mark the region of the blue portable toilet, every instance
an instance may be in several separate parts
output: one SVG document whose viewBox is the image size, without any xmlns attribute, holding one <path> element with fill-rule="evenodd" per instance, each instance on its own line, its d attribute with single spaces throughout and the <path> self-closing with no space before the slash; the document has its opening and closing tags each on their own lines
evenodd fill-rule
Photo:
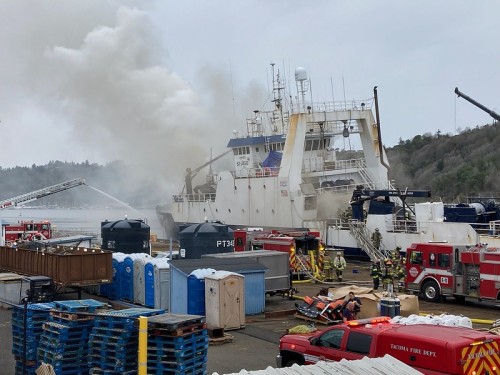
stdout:
<svg viewBox="0 0 500 375">
<path fill-rule="evenodd" d="M 103 284 L 101 288 L 101 294 L 111 299 L 122 299 L 122 285 L 121 285 L 123 274 L 123 261 L 126 255 L 122 253 L 112 253 L 112 261 L 113 275 L 112 282 L 108 284 Z"/>
<path fill-rule="evenodd" d="M 216 271 L 215 269 L 209 268 L 207 269 L 202 269 L 194 270 L 188 277 L 188 314 L 205 316 L 205 276 L 210 275 Z"/>
</svg>

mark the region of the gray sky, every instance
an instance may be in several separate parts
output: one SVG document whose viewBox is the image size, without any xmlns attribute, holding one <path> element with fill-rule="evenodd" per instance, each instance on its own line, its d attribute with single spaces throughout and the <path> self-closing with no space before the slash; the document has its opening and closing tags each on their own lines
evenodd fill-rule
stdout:
<svg viewBox="0 0 500 375">
<path fill-rule="evenodd" d="M 0 16 L 0 127 L 3 141 L 0 150 L 0 167 L 42 165 L 52 160 L 105 163 L 118 159 L 136 163 L 161 175 L 181 175 L 187 166 L 194 167 L 206 161 L 212 146 L 214 155 L 223 152 L 233 129 L 244 131 L 246 118 L 265 102 L 270 72 L 269 63 L 274 62 L 291 79 L 295 66 L 306 67 L 312 82 L 314 100 L 344 99 L 363 99 L 373 97 L 373 86 L 378 85 L 383 143 L 392 147 L 401 139 L 411 139 L 417 134 L 441 132 L 446 133 L 493 122 L 490 116 L 453 93 L 455 86 L 490 109 L 500 112 L 500 68 L 499 27 L 500 1 L 373 1 L 199 0 L 113 1 L 109 0 L 63 1 L 37 1 L 3 0 Z"/>
</svg>

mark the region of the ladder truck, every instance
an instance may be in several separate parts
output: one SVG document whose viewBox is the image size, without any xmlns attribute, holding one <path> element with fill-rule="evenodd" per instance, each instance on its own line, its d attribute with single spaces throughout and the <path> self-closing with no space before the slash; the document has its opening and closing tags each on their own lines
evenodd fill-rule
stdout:
<svg viewBox="0 0 500 375">
<path fill-rule="evenodd" d="M 48 239 L 52 237 L 52 230 L 50 222 L 46 221 L 22 221 L 20 222 L 6 225 L 3 232 L 4 240 L 8 243 L 12 243 L 21 240 L 37 240 Z M 11 208 L 60 192 L 79 186 L 86 184 L 84 179 L 75 179 L 57 184 L 11 198 L 1 201 L 0 202 L 0 210 Z"/>
<path fill-rule="evenodd" d="M 57 184 L 34 191 L 17 196 L 16 197 L 0 201 L 0 210 L 18 206 L 41 198 L 79 186 L 86 184 L 84 179 L 74 179 L 61 183 Z"/>
</svg>

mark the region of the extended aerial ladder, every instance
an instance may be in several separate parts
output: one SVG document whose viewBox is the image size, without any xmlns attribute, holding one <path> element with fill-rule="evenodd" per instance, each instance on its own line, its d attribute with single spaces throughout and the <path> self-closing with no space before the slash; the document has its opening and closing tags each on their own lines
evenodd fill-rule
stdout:
<svg viewBox="0 0 500 375">
<path fill-rule="evenodd" d="M 455 92 L 458 96 L 463 98 L 479 108 L 486 112 L 497 121 L 500 121 L 500 115 L 484 106 L 468 96 L 460 92 L 458 88 L 455 88 Z"/>
<path fill-rule="evenodd" d="M 82 185 L 86 185 L 85 180 L 83 179 L 74 179 L 61 183 L 57 184 L 41 189 L 28 193 L 23 194 L 16 197 L 1 201 L 0 202 L 0 210 L 5 209 L 30 202 L 38 199 Z"/>
</svg>

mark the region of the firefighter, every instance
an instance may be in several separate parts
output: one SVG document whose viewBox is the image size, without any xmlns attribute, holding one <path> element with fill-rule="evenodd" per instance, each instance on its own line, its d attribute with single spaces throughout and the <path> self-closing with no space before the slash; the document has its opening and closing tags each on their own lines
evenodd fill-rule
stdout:
<svg viewBox="0 0 500 375">
<path fill-rule="evenodd" d="M 335 258 L 334 262 L 334 266 L 336 271 L 337 281 L 341 282 L 342 281 L 343 271 L 346 267 L 346 262 L 344 258 L 341 253 L 342 252 L 337 252 L 336 258 Z"/>
<path fill-rule="evenodd" d="M 392 263 L 389 259 L 386 259 L 382 276 L 383 287 L 384 291 L 388 291 L 389 289 L 389 285 L 393 284 L 393 280 Z"/>
<path fill-rule="evenodd" d="M 371 238 L 373 246 L 378 250 L 380 249 L 381 242 L 382 240 L 382 236 L 378 228 L 377 229 L 376 227 L 375 232 L 373 232 Z"/>
<path fill-rule="evenodd" d="M 404 285 L 404 281 L 406 274 L 405 265 L 402 260 L 404 259 L 401 257 L 396 265 L 394 269 L 394 279 L 397 280 L 398 291 L 403 292 L 405 288 Z"/>
<path fill-rule="evenodd" d="M 377 262 L 373 262 L 370 275 L 372 277 L 373 283 L 373 288 L 374 290 L 378 290 L 380 282 L 380 278 L 382 277 L 382 272 L 380 264 L 380 260 L 375 261 Z"/>
<path fill-rule="evenodd" d="M 327 254 L 325 254 L 323 265 L 323 269 L 326 281 L 330 281 L 333 279 L 332 276 L 332 261 L 329 255 Z"/>
</svg>

